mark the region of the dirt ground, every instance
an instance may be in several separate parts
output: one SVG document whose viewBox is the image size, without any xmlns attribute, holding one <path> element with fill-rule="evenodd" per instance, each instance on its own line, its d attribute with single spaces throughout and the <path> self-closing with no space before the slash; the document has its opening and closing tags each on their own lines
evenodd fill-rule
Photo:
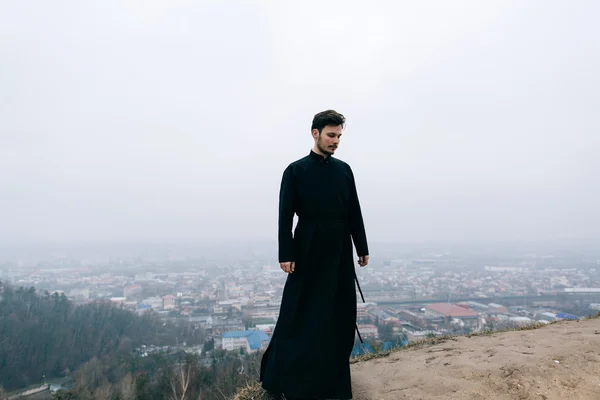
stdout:
<svg viewBox="0 0 600 400">
<path fill-rule="evenodd" d="M 354 400 L 439 399 L 497 399 L 544 400 L 561 399 L 600 399 L 600 318 L 577 321 L 564 321 L 538 329 L 497 333 L 490 335 L 456 338 L 431 346 L 394 352 L 387 356 L 353 364 L 352 369 Z"/>
</svg>

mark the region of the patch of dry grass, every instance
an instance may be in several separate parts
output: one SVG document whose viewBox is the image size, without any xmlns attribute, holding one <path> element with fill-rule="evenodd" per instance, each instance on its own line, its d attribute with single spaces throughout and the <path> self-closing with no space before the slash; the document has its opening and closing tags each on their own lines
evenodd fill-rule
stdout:
<svg viewBox="0 0 600 400">
<path fill-rule="evenodd" d="M 265 392 L 262 388 L 260 382 L 256 381 L 249 383 L 245 386 L 238 390 L 237 394 L 235 396 L 232 400 L 270 400 Z"/>
</svg>

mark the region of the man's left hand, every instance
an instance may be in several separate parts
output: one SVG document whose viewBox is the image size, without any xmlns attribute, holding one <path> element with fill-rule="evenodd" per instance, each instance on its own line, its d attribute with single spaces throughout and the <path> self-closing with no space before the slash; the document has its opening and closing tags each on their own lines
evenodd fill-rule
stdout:
<svg viewBox="0 0 600 400">
<path fill-rule="evenodd" d="M 360 256 L 358 260 L 358 262 L 361 267 L 365 267 L 368 263 L 369 259 L 369 256 L 367 255 L 363 256 Z"/>
</svg>

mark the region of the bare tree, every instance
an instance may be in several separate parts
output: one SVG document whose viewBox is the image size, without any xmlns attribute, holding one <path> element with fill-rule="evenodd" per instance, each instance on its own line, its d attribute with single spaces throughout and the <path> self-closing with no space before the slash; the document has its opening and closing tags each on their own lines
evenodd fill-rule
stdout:
<svg viewBox="0 0 600 400">
<path fill-rule="evenodd" d="M 102 384 L 102 380 L 103 374 L 101 362 L 95 357 L 89 361 L 84 364 L 76 373 L 76 387 L 79 389 L 93 389 L 100 386 Z"/>
<path fill-rule="evenodd" d="M 104 382 L 102 385 L 97 388 L 94 392 L 94 399 L 97 400 L 111 400 L 113 396 L 113 391 L 112 387 L 109 382 Z"/>
<path fill-rule="evenodd" d="M 192 373 L 191 369 L 191 365 L 187 363 L 183 366 L 180 362 L 176 368 L 173 376 L 170 381 L 171 394 L 168 400 L 190 400 L 188 394 L 188 390 Z"/>
<path fill-rule="evenodd" d="M 124 376 L 120 383 L 119 391 L 121 400 L 134 400 L 136 397 L 136 381 L 129 372 L 128 374 Z"/>
<path fill-rule="evenodd" d="M 8 399 L 8 396 L 3 387 L 0 384 L 0 400 L 4 400 Z"/>
</svg>

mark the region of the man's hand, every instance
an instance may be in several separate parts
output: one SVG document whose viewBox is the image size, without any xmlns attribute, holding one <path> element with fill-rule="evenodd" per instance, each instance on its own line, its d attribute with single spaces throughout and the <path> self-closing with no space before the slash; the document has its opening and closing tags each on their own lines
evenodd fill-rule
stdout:
<svg viewBox="0 0 600 400">
<path fill-rule="evenodd" d="M 367 255 L 363 256 L 360 256 L 358 260 L 358 262 L 361 267 L 365 267 L 367 264 L 368 266 L 369 256 Z"/>
<path fill-rule="evenodd" d="M 280 267 L 284 272 L 289 273 L 293 273 L 295 269 L 295 262 L 291 261 L 293 262 L 282 262 L 280 263 Z"/>
</svg>

